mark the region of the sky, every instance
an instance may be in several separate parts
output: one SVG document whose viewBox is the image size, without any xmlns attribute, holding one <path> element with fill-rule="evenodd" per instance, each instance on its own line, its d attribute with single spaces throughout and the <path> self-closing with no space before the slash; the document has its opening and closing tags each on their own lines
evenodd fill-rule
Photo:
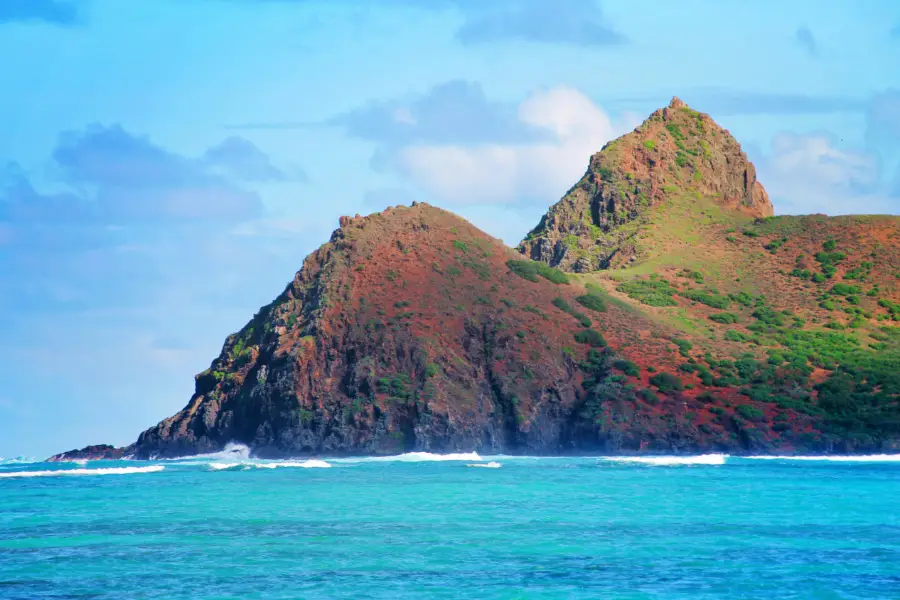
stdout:
<svg viewBox="0 0 900 600">
<path fill-rule="evenodd" d="M 226 338 L 283 289 L 308 253 L 327 240 L 341 215 L 366 214 L 419 199 L 452 210 L 510 244 L 516 243 L 584 172 L 590 155 L 677 95 L 733 132 L 754 162 L 779 214 L 900 213 L 900 2 L 679 0 L 251 0 L 1 0 L 0 10 L 0 162 L 0 457 L 39 456 L 96 443 L 128 444 L 144 429 L 183 408 L 193 391 L 193 375 L 207 368 Z"/>
</svg>

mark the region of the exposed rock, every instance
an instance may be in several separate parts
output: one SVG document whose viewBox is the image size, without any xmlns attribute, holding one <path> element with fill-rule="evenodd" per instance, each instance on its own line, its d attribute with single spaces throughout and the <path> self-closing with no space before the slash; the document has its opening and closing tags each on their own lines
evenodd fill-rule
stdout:
<svg viewBox="0 0 900 600">
<path fill-rule="evenodd" d="M 94 445 L 88 446 L 79 450 L 73 450 L 58 454 L 47 459 L 48 462 L 66 462 L 82 460 L 118 460 L 124 458 L 127 453 L 127 448 L 117 448 L 111 445 L 105 444 L 101 445 Z"/>
<path fill-rule="evenodd" d="M 634 131 L 611 142 L 591 158 L 587 171 L 580 181 L 557 203 L 547 213 L 519 246 L 520 252 L 536 260 L 571 271 L 582 272 L 608 268 L 613 260 L 623 263 L 633 258 L 635 250 L 632 240 L 639 233 L 642 216 L 651 208 L 674 196 L 689 193 L 713 198 L 721 207 L 758 217 L 772 216 L 773 208 L 763 187 L 757 180 L 755 168 L 734 138 L 705 114 L 694 111 L 674 97 L 669 106 L 656 111 Z"/>
</svg>

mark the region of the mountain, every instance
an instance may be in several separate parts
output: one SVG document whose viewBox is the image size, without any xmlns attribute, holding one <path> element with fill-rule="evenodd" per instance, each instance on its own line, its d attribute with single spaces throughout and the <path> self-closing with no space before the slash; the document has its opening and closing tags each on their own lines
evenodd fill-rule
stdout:
<svg viewBox="0 0 900 600">
<path fill-rule="evenodd" d="M 610 143 L 591 159 L 586 175 L 546 215 L 515 251 L 455 215 L 426 204 L 392 208 L 366 217 L 344 217 L 329 241 L 310 255 L 287 288 L 226 342 L 210 368 L 196 376 L 195 393 L 182 411 L 147 430 L 129 448 L 96 447 L 57 455 L 56 460 L 103 456 L 169 457 L 221 450 L 229 441 L 247 444 L 257 456 L 383 454 L 409 451 L 511 453 L 875 452 L 900 449 L 900 224 L 898 217 L 772 217 L 772 205 L 738 142 L 709 118 L 675 99 L 632 132 Z"/>
<path fill-rule="evenodd" d="M 641 245 L 639 240 L 646 218 L 656 208 L 679 196 L 690 195 L 709 199 L 714 207 L 754 217 L 773 216 L 773 208 L 763 187 L 757 180 L 755 168 L 734 138 L 707 115 L 692 110 L 676 97 L 669 106 L 656 111 L 635 131 L 608 144 L 591 158 L 587 171 L 580 181 L 547 213 L 519 246 L 520 251 L 533 259 L 576 272 L 585 272 L 629 263 L 649 254 L 652 250 Z"/>
</svg>

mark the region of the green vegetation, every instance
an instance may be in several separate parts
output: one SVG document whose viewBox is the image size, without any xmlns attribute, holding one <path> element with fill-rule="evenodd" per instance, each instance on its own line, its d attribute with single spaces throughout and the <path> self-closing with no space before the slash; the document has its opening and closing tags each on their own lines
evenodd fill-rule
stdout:
<svg viewBox="0 0 900 600">
<path fill-rule="evenodd" d="M 537 282 L 539 276 L 555 284 L 568 284 L 568 278 L 565 273 L 556 268 L 548 266 L 544 263 L 527 260 L 509 260 L 506 264 L 511 271 L 523 278 L 532 282 Z"/>
<path fill-rule="evenodd" d="M 440 371 L 440 367 L 436 363 L 430 362 L 425 365 L 425 374 L 427 378 L 431 378 L 436 376 Z"/>
<path fill-rule="evenodd" d="M 546 320 L 548 315 L 542 311 L 534 306 L 529 304 L 524 306 L 522 310 L 539 315 L 542 318 Z"/>
<path fill-rule="evenodd" d="M 590 327 L 592 324 L 591 320 L 583 313 L 576 310 L 572 307 L 561 297 L 556 297 L 552 302 L 555 307 L 573 316 L 580 322 L 583 327 Z"/>
<path fill-rule="evenodd" d="M 640 370 L 636 363 L 630 360 L 624 359 L 618 359 L 613 362 L 613 367 L 629 376 L 636 377 L 640 376 Z"/>
<path fill-rule="evenodd" d="M 682 381 L 676 376 L 665 372 L 661 372 L 650 377 L 649 382 L 653 385 L 657 387 L 660 392 L 665 393 L 669 393 L 675 391 L 682 391 L 684 388 Z"/>
<path fill-rule="evenodd" d="M 822 244 L 825 251 L 816 253 L 815 258 L 817 262 L 821 265 L 823 276 L 827 279 L 831 279 L 836 272 L 836 265 L 843 261 L 846 257 L 846 253 L 839 251 L 833 251 L 836 245 L 832 239 Z"/>
<path fill-rule="evenodd" d="M 743 333 L 736 330 L 732 329 L 725 332 L 724 339 L 728 341 L 739 342 L 744 342 L 749 341 L 750 337 Z"/>
<path fill-rule="evenodd" d="M 660 307 L 678 305 L 673 296 L 677 292 L 666 279 L 660 277 L 652 276 L 648 279 L 635 279 L 631 281 L 621 283 L 616 289 L 628 295 L 629 297 L 649 306 L 656 306 Z"/>
<path fill-rule="evenodd" d="M 762 410 L 752 405 L 743 404 L 736 407 L 736 413 L 742 417 L 750 421 L 761 421 L 765 419 L 765 416 Z"/>
<path fill-rule="evenodd" d="M 654 406 L 659 404 L 659 399 L 657 395 L 652 391 L 648 389 L 639 389 L 636 396 L 648 404 Z"/>
<path fill-rule="evenodd" d="M 697 283 L 704 283 L 704 275 L 702 272 L 690 269 L 686 269 L 681 273 L 685 277 L 691 279 Z"/>
<path fill-rule="evenodd" d="M 576 342 L 589 345 L 594 348 L 605 347 L 607 344 L 602 334 L 592 329 L 585 329 L 578 332 L 574 335 Z"/>
<path fill-rule="evenodd" d="M 401 373 L 388 377 L 383 377 L 376 380 L 376 389 L 379 393 L 390 394 L 391 398 L 389 400 L 407 401 L 412 396 L 409 387 L 411 381 L 410 377 L 405 373 Z"/>
<path fill-rule="evenodd" d="M 725 324 L 733 324 L 738 322 L 740 318 L 736 314 L 728 312 L 723 312 L 710 315 L 709 319 L 715 322 Z"/>
<path fill-rule="evenodd" d="M 842 283 L 837 283 L 831 288 L 830 293 L 833 295 L 845 296 L 850 296 L 858 294 L 863 290 L 858 286 L 850 285 Z"/>
<path fill-rule="evenodd" d="M 772 254 L 776 254 L 777 250 L 788 241 L 788 237 L 784 237 L 779 239 L 771 241 L 763 247 Z"/>
<path fill-rule="evenodd" d="M 591 292 L 589 287 L 589 293 L 576 297 L 576 301 L 587 309 L 597 312 L 604 312 L 608 309 L 604 298 L 596 294 Z"/>
<path fill-rule="evenodd" d="M 649 151 L 653 151 L 654 150 L 656 145 L 656 141 L 654 140 L 645 140 L 643 144 L 645 148 Z"/>
<path fill-rule="evenodd" d="M 726 309 L 730 307 L 731 300 L 726 296 L 716 294 L 703 290 L 688 289 L 677 291 L 678 295 L 714 308 L 721 309 Z"/>
<path fill-rule="evenodd" d="M 683 356 L 687 357 L 689 356 L 689 352 L 693 347 L 693 343 L 683 339 L 675 338 L 671 340 L 679 349 L 679 353 Z"/>
<path fill-rule="evenodd" d="M 894 303 L 889 300 L 885 299 L 878 299 L 878 305 L 888 310 L 888 314 L 892 320 L 896 321 L 900 321 L 900 303 Z"/>
<path fill-rule="evenodd" d="M 468 253 L 468 245 L 464 242 L 460 240 L 454 240 L 452 243 L 454 248 L 463 252 L 464 253 Z"/>
<path fill-rule="evenodd" d="M 863 281 L 867 279 L 873 267 L 873 263 L 867 261 L 860 264 L 860 266 L 853 269 L 844 274 L 843 278 L 846 280 L 850 280 Z"/>
</svg>

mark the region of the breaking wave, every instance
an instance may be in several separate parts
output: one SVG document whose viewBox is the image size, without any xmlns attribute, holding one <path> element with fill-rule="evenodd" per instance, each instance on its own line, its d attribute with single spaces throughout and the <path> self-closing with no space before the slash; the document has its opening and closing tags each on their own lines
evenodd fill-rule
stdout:
<svg viewBox="0 0 900 600">
<path fill-rule="evenodd" d="M 245 463 L 218 463 L 214 462 L 208 464 L 208 468 L 213 471 L 234 470 L 248 470 L 250 467 L 250 465 Z"/>
<path fill-rule="evenodd" d="M 244 444 L 229 442 L 222 451 L 212 453 L 187 456 L 168 459 L 159 459 L 168 461 L 179 462 L 201 460 L 244 461 L 250 459 L 250 448 Z M 155 460 L 152 456 L 150 460 Z"/>
<path fill-rule="evenodd" d="M 900 462 L 900 454 L 880 454 L 878 455 L 856 455 L 858 456 L 846 455 L 814 456 L 768 456 L 764 455 L 743 457 L 749 460 L 773 460 L 796 461 L 816 461 L 839 462 Z"/>
<path fill-rule="evenodd" d="M 310 459 L 303 461 L 286 461 L 266 463 L 261 463 L 254 465 L 260 468 L 266 468 L 270 469 L 281 468 L 330 468 L 331 466 L 328 462 L 316 459 Z"/>
<path fill-rule="evenodd" d="M 502 467 L 502 463 L 492 461 L 485 463 L 470 463 L 466 465 L 467 467 L 490 468 L 498 468 Z"/>
<path fill-rule="evenodd" d="M 43 477 L 70 476 L 120 475 L 158 472 L 162 471 L 166 468 L 161 465 L 153 465 L 155 466 L 137 467 L 129 467 L 107 468 L 87 469 L 83 468 L 33 471 L 26 471 L 8 472 L 0 473 L 0 478 L 20 478 Z"/>
<path fill-rule="evenodd" d="M 310 459 L 303 461 L 286 461 L 264 462 L 253 462 L 255 461 L 226 463 L 214 462 L 208 464 L 209 469 L 215 471 L 243 471 L 253 469 L 301 468 L 331 468 L 330 464 L 324 461 L 316 459 Z"/>
<path fill-rule="evenodd" d="M 332 459 L 332 462 L 350 463 L 369 462 L 431 462 L 454 461 L 479 461 L 483 460 L 476 452 L 462 453 L 438 454 L 423 452 L 411 452 L 399 455 L 372 457 L 360 457 Z"/>
<path fill-rule="evenodd" d="M 707 454 L 695 456 L 643 456 L 633 457 L 629 456 L 617 457 L 605 457 L 601 459 L 607 461 L 634 463 L 656 466 L 704 465 L 724 465 L 728 456 L 724 454 Z"/>
</svg>

